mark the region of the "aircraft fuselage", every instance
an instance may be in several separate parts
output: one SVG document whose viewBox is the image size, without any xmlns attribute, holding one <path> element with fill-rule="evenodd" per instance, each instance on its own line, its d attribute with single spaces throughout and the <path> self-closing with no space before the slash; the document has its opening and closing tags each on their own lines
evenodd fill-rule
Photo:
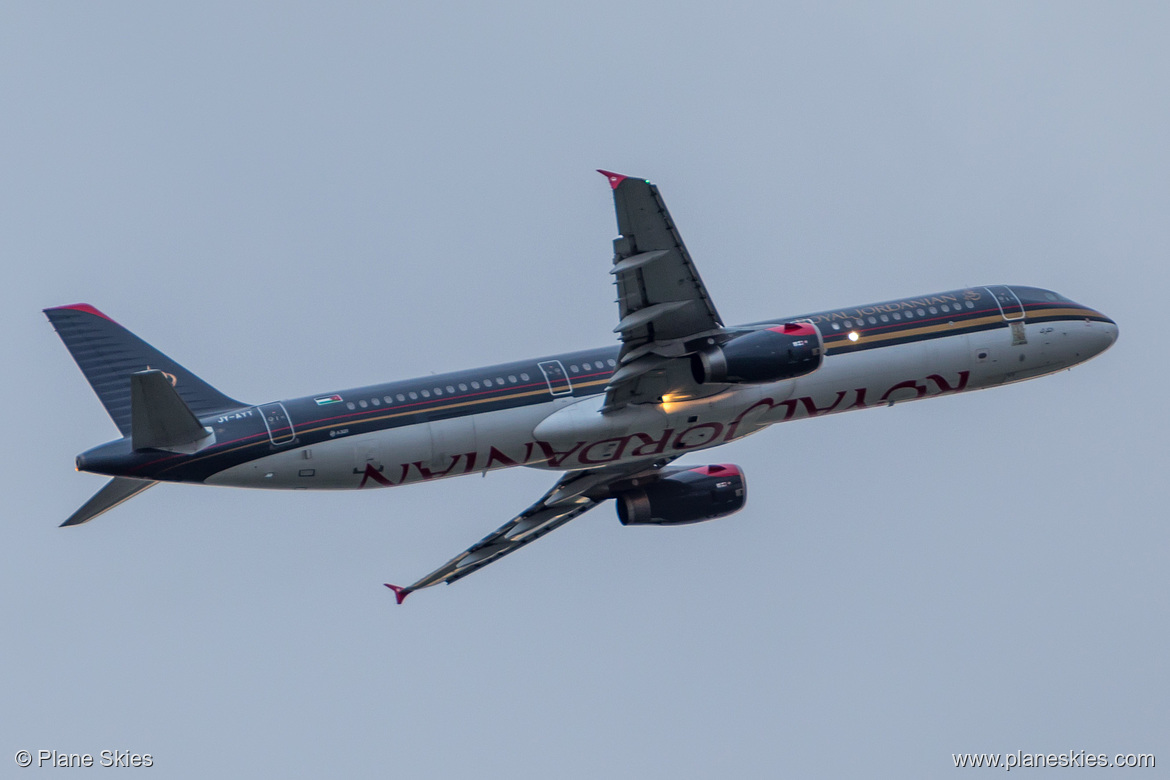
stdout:
<svg viewBox="0 0 1170 780">
<path fill-rule="evenodd" d="M 663 399 L 661 404 L 637 404 L 602 414 L 605 385 L 618 366 L 618 345 L 399 382 L 340 390 L 231 410 L 199 421 L 214 433 L 214 443 L 193 454 L 134 449 L 126 438 L 94 448 L 78 457 L 78 469 L 115 476 L 272 489 L 351 489 L 394 486 L 521 465 L 571 471 L 677 455 L 722 445 L 777 423 L 987 388 L 1066 369 L 1103 351 L 1115 341 L 1118 327 L 1105 315 L 1045 289 L 991 285 L 775 320 L 768 323 L 811 321 L 821 334 L 825 353 L 822 367 L 808 375 L 769 384 L 737 385 L 701 398 Z"/>
</svg>

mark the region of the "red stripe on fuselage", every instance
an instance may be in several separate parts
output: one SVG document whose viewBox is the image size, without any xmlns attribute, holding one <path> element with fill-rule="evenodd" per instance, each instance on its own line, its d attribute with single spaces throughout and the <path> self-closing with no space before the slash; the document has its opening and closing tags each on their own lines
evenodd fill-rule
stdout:
<svg viewBox="0 0 1170 780">
<path fill-rule="evenodd" d="M 343 424 L 357 423 L 390 412 L 410 411 L 417 413 L 437 410 L 451 403 L 482 396 L 506 395 L 518 391 L 529 390 L 548 386 L 543 382 L 532 382 L 523 384 L 503 386 L 499 388 L 455 395 L 442 396 L 442 400 L 428 399 L 391 406 L 382 406 L 340 415 L 298 421 L 296 425 L 302 428 L 332 423 Z M 231 447 L 254 439 L 253 445 L 262 444 L 270 438 L 266 431 L 216 444 L 199 453 L 199 459 L 205 459 Z M 133 471 L 140 473 L 147 468 L 161 465 L 173 460 L 192 457 L 184 454 L 171 454 L 142 464 Z M 613 372 L 602 371 L 589 374 L 580 374 L 572 378 L 586 380 L 609 375 Z M 289 429 L 291 425 L 276 429 L 275 433 Z M 421 406 L 426 408 L 410 409 Z"/>
</svg>

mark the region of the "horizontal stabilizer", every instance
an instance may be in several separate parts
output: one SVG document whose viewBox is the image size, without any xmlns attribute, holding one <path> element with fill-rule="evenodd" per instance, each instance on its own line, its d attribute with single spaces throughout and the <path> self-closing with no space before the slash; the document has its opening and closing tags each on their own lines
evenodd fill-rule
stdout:
<svg viewBox="0 0 1170 780">
<path fill-rule="evenodd" d="M 214 434 L 210 429 L 204 428 L 190 408 L 179 395 L 164 373 L 159 370 L 150 370 L 130 374 L 131 404 L 131 437 L 133 449 L 138 450 L 151 448 L 188 453 L 196 452 L 214 442 Z"/>
<path fill-rule="evenodd" d="M 156 481 L 115 477 L 109 482 L 63 523 L 61 527 L 80 525 L 117 506 L 156 484 Z"/>
</svg>

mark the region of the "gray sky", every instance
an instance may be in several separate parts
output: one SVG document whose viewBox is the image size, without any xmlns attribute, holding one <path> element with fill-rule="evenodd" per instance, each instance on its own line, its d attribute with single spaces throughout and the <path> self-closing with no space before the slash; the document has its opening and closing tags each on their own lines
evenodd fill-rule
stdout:
<svg viewBox="0 0 1170 780">
<path fill-rule="evenodd" d="M 306 4 L 6 3 L 0 7 L 0 241 L 6 439 L 0 557 L 0 776 L 18 749 L 152 753 L 154 777 L 483 777 L 944 776 L 955 752 L 1151 752 L 1170 767 L 1168 639 L 1166 346 L 1161 340 L 1170 251 L 1170 60 L 1163 3 L 898 3 L 870 9 L 821 3 L 653 4 L 624 1 L 583 4 Z M 1032 284 L 1054 289 L 1114 316 L 1122 334 L 1113 350 L 1070 372 L 984 393 L 782 426 L 708 456 L 747 469 L 750 503 L 736 517 L 680 529 L 624 529 L 605 507 L 462 583 L 418 594 L 400 609 L 380 583 L 415 579 L 497 526 L 546 490 L 554 475 L 529 469 L 365 494 L 287 494 L 163 485 L 81 529 L 56 528 L 103 480 L 72 471 L 73 456 L 116 432 L 39 309 L 89 301 L 232 396 L 254 402 L 606 344 L 616 317 L 608 269 L 615 226 L 610 192 L 597 166 L 647 177 L 659 184 L 723 317 L 736 323 L 984 283 Z"/>
</svg>

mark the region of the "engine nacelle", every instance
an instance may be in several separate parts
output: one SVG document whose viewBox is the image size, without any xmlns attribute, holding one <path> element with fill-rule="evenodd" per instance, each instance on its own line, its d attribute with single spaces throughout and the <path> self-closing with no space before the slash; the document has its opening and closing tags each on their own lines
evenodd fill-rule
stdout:
<svg viewBox="0 0 1170 780">
<path fill-rule="evenodd" d="M 696 381 L 701 384 L 731 383 L 736 384 L 770 383 L 808 374 L 820 367 L 823 357 L 822 339 L 819 330 L 811 323 L 787 323 L 787 324 L 744 334 L 719 345 L 710 346 L 692 356 L 692 372 Z"/>
<path fill-rule="evenodd" d="M 618 518 L 623 525 L 677 525 L 704 521 L 729 515 L 741 509 L 746 503 L 746 481 L 737 466 L 726 464 L 695 467 L 675 467 L 664 469 L 655 480 L 615 490 Z"/>
</svg>

